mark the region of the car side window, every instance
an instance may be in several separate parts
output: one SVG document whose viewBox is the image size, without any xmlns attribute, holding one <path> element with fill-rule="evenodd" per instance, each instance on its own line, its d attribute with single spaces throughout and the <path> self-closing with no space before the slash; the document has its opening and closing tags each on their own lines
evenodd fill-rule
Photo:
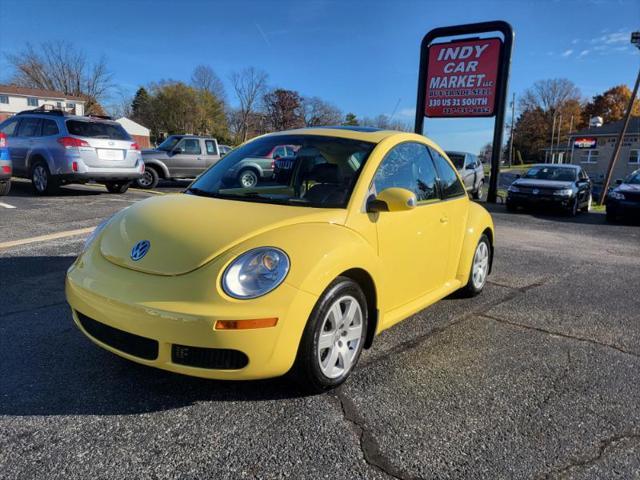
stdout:
<svg viewBox="0 0 640 480">
<path fill-rule="evenodd" d="M 436 166 L 439 178 L 443 199 L 451 198 L 465 195 L 465 189 L 458 178 L 454 169 L 442 155 L 433 148 L 429 148 L 429 150 Z"/>
<path fill-rule="evenodd" d="M 215 142 L 211 140 L 205 140 L 206 153 L 209 155 L 216 155 L 217 153 Z"/>
<path fill-rule="evenodd" d="M 273 154 L 273 159 L 280 158 L 287 156 L 286 153 L 285 147 L 281 146 L 277 148 L 276 148 Z"/>
<path fill-rule="evenodd" d="M 395 187 L 407 189 L 415 194 L 418 202 L 434 201 L 438 199 L 437 182 L 437 173 L 426 146 L 413 142 L 407 142 L 396 146 L 388 152 L 379 167 L 373 180 L 372 192 L 375 196 L 385 189 Z"/>
<path fill-rule="evenodd" d="M 196 139 L 183 139 L 177 148 L 181 148 L 185 154 L 201 154 L 200 140 Z"/>
<path fill-rule="evenodd" d="M 47 119 L 43 119 L 42 122 L 42 136 L 46 136 L 57 135 L 59 132 L 58 126 L 54 120 Z"/>
<path fill-rule="evenodd" d="M 18 124 L 18 119 L 10 119 L 1 129 L 0 127 L 0 132 L 4 134 L 9 137 L 15 136 L 16 134 L 16 128 Z"/>
<path fill-rule="evenodd" d="M 40 136 L 40 132 L 41 120 L 38 118 L 23 118 L 20 123 L 17 134 L 18 137 L 35 137 Z"/>
</svg>

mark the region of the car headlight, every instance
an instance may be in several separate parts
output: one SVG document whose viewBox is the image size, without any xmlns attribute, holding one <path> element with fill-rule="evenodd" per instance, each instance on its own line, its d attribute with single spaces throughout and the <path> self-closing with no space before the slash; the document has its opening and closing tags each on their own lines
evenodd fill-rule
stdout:
<svg viewBox="0 0 640 480">
<path fill-rule="evenodd" d="M 99 224 L 89 235 L 86 239 L 82 251 L 82 253 L 86 252 L 93 242 L 98 236 L 103 229 L 104 229 L 111 219 L 113 217 L 109 217 Z"/>
<path fill-rule="evenodd" d="M 561 189 L 553 192 L 554 195 L 561 196 L 572 196 L 573 194 L 573 190 L 571 189 Z"/>
<path fill-rule="evenodd" d="M 611 191 L 609 194 L 609 198 L 610 197 L 617 200 L 625 200 L 625 195 L 619 192 L 615 191 Z"/>
<path fill-rule="evenodd" d="M 244 253 L 236 258 L 225 270 L 222 280 L 222 286 L 225 293 L 233 298 L 242 299 L 251 299 L 264 295 L 279 286 L 285 278 L 289 270 L 290 262 L 284 251 L 271 247 L 260 247 Z"/>
<path fill-rule="evenodd" d="M 519 187 L 514 185 L 510 185 L 508 189 L 509 192 L 516 193 L 520 192 L 520 191 Z"/>
</svg>

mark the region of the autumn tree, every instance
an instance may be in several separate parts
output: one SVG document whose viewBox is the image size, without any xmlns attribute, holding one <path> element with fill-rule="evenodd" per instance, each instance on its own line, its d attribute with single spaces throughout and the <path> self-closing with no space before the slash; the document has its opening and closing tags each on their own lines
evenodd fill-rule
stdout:
<svg viewBox="0 0 640 480">
<path fill-rule="evenodd" d="M 305 126 L 310 127 L 316 126 L 339 125 L 342 120 L 342 112 L 335 106 L 317 97 L 304 97 L 302 100 L 302 112 Z"/>
<path fill-rule="evenodd" d="M 85 99 L 85 113 L 105 114 L 100 103 L 106 99 L 113 87 L 112 80 L 112 75 L 109 71 L 104 57 L 93 63 L 88 61 L 84 53 L 74 47 L 71 43 L 64 41 L 41 42 L 37 47 L 28 43 L 23 50 L 15 54 L 6 54 L 6 59 L 13 69 L 12 83 L 20 86 L 50 90 L 59 91 L 67 95 L 79 96 Z"/>
<path fill-rule="evenodd" d="M 241 71 L 232 73 L 230 77 L 234 92 L 239 105 L 234 114 L 237 120 L 238 128 L 236 142 L 240 143 L 247 140 L 248 134 L 252 121 L 255 117 L 261 100 L 265 91 L 268 77 L 266 73 L 253 67 L 249 67 Z"/>
<path fill-rule="evenodd" d="M 604 123 L 622 120 L 628 106 L 632 93 L 627 85 L 619 85 L 611 88 L 601 94 L 594 96 L 590 102 L 584 107 L 583 116 L 584 123 L 588 123 L 589 119 L 595 116 L 599 116 L 603 118 Z M 640 100 L 636 99 L 632 111 L 632 115 L 636 116 L 640 116 Z"/>
<path fill-rule="evenodd" d="M 304 119 L 302 105 L 302 98 L 296 91 L 278 88 L 268 92 L 263 97 L 263 104 L 264 112 L 270 130 L 275 131 L 280 131 L 304 126 Z"/>
</svg>

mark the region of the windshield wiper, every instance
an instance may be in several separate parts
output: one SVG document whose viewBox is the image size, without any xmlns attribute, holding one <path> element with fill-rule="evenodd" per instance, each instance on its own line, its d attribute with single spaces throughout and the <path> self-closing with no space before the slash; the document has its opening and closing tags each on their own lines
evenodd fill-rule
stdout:
<svg viewBox="0 0 640 480">
<path fill-rule="evenodd" d="M 187 193 L 191 193 L 198 196 L 211 197 L 215 198 L 220 196 L 216 194 L 199 188 L 190 187 L 188 188 L 187 188 L 185 192 Z"/>
</svg>

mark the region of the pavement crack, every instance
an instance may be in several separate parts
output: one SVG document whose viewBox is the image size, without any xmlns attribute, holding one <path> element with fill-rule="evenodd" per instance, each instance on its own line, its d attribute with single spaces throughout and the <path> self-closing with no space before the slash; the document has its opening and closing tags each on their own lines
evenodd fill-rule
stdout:
<svg viewBox="0 0 640 480">
<path fill-rule="evenodd" d="M 336 399 L 339 404 L 344 419 L 351 424 L 358 438 L 361 452 L 366 463 L 373 468 L 392 478 L 399 480 L 417 480 L 419 477 L 412 476 L 402 469 L 394 466 L 390 459 L 384 456 L 375 437 L 367 428 L 364 420 L 358 411 L 356 406 L 352 400 L 339 388 L 329 396 Z"/>
<path fill-rule="evenodd" d="M 595 464 L 602 459 L 607 450 L 611 447 L 625 440 L 631 440 L 640 441 L 640 433 L 632 432 L 627 433 L 623 433 L 611 436 L 601 440 L 599 442 L 598 448 L 594 455 L 584 458 L 571 460 L 568 464 L 562 467 L 556 468 L 538 478 L 544 479 L 557 478 L 564 478 L 571 470 L 583 467 L 588 467 Z"/>
<path fill-rule="evenodd" d="M 638 358 L 640 358 L 640 354 L 626 349 L 617 345 L 598 341 L 590 338 L 582 337 L 561 332 L 554 331 L 539 327 L 536 327 L 500 318 L 483 312 L 480 316 L 487 318 L 491 320 L 516 327 L 535 331 L 549 335 L 559 336 L 567 339 L 589 343 L 597 346 L 609 348 L 628 355 Z"/>
</svg>

